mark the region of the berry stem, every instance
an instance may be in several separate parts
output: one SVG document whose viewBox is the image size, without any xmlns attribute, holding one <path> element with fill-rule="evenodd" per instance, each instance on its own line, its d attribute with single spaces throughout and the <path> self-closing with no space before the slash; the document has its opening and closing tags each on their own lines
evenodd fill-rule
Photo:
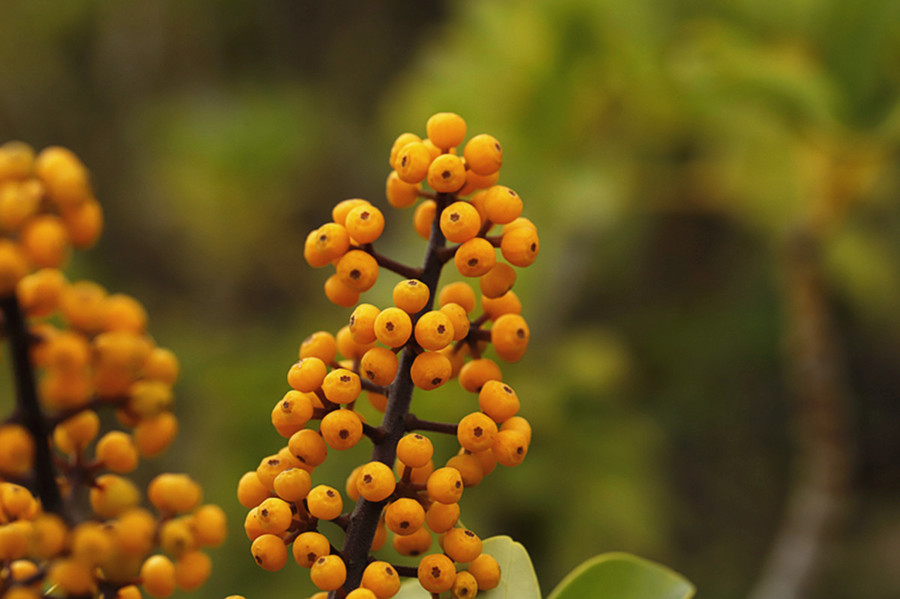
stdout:
<svg viewBox="0 0 900 599">
<path fill-rule="evenodd" d="M 374 246 L 370 243 L 361 246 L 360 248 L 370 254 L 376 261 L 378 265 L 404 277 L 410 279 L 419 279 L 423 274 L 423 269 L 414 268 L 396 261 L 375 251 Z"/>
<path fill-rule="evenodd" d="M 401 353 L 397 375 L 388 388 L 388 400 L 381 426 L 385 435 L 374 443 L 372 459 L 393 467 L 396 457 L 397 444 L 406 431 L 406 418 L 409 413 L 414 388 L 410 371 L 416 352 L 408 345 Z M 373 502 L 361 497 L 350 515 L 342 555 L 348 571 L 343 589 L 344 594 L 359 586 L 382 511 L 386 501 Z M 428 287 L 431 293 L 426 306 L 413 317 L 413 326 L 421 314 L 432 309 L 443 264 L 440 258 L 440 250 L 446 246 L 446 240 L 439 225 L 441 211 L 455 199 L 454 194 L 436 193 L 436 215 L 434 219 L 422 269 L 412 269 L 403 265 L 399 271 L 383 261 L 370 246 L 364 248 L 374 256 L 380 265 L 408 278 L 417 278 Z M 338 596 L 333 590 L 328 597 L 334 599 Z"/>
<path fill-rule="evenodd" d="M 34 374 L 29 356 L 29 336 L 24 318 L 16 295 L 12 293 L 0 299 L 0 309 L 4 315 L 6 331 L 9 337 L 14 380 L 18 410 L 21 415 L 22 424 L 29 430 L 35 445 L 35 456 L 34 465 L 36 490 L 45 511 L 62 513 L 62 505 L 60 493 L 56 483 L 54 467 L 48 441 L 48 428 L 38 402 Z"/>
<path fill-rule="evenodd" d="M 406 415 L 405 422 L 407 431 L 419 430 L 442 433 L 456 436 L 458 425 L 454 423 L 437 422 L 419 419 L 415 414 L 410 413 Z"/>
</svg>

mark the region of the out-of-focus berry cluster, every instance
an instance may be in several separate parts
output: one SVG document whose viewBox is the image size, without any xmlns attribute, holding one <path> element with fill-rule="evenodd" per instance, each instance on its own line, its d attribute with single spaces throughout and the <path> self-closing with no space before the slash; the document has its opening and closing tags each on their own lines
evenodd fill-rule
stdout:
<svg viewBox="0 0 900 599">
<path fill-rule="evenodd" d="M 516 466 L 525 458 L 531 439 L 531 426 L 519 415 L 518 393 L 504 381 L 496 359 L 512 363 L 522 358 L 531 336 L 514 288 L 517 267 L 528 267 L 538 255 L 539 241 L 535 224 L 522 216 L 523 201 L 513 189 L 497 184 L 503 155 L 499 141 L 484 133 L 465 141 L 466 122 L 454 113 L 437 113 L 427 120 L 425 139 L 411 133 L 400 134 L 389 153 L 392 170 L 386 181 L 386 201 L 395 208 L 414 208 L 413 225 L 420 236 L 429 241 L 423 268 L 399 264 L 374 250 L 386 223 L 383 211 L 365 199 L 347 199 L 334 206 L 331 221 L 312 231 L 305 240 L 304 257 L 311 266 L 334 268 L 325 285 L 325 294 L 334 304 L 353 309 L 348 324 L 335 333 L 320 330 L 301 342 L 298 361 L 287 370 L 288 391 L 273 407 L 270 420 L 287 443 L 240 479 L 237 498 L 249 510 L 244 524 L 256 563 L 269 571 L 283 568 L 291 555 L 323 593 L 343 589 L 348 599 L 392 597 L 400 588 L 400 575 L 415 576 L 430 593 L 450 592 L 456 597 L 469 597 L 499 584 L 500 572 L 496 559 L 482 552 L 481 538 L 458 523 L 463 489 L 477 485 L 499 465 Z M 423 421 L 408 408 L 413 388 L 432 391 L 454 379 L 477 398 L 477 406 L 455 424 Z M 342 490 L 316 480 L 316 470 L 330 452 L 354 448 L 366 436 L 374 447 L 371 460 L 351 471 Z M 384 268 L 399 275 L 388 307 L 359 302 L 361 294 L 374 286 Z M 390 564 L 372 556 L 389 540 L 401 555 L 422 556 L 416 567 Z M 438 458 L 428 434 L 455 434 L 460 445 L 457 455 Z M 380 426 L 369 425 L 357 408 L 364 391 L 370 404 L 385 415 Z M 347 532 L 343 549 L 338 550 L 318 528 L 328 520 Z M 463 280 L 439 287 L 441 267 L 452 260 Z M 377 520 L 359 555 L 361 528 L 353 521 L 373 514 Z M 345 508 L 345 499 L 357 503 L 352 512 Z M 473 284 L 477 278 L 481 308 Z"/>
<path fill-rule="evenodd" d="M 23 389 L 17 389 L 18 407 L 0 426 L 0 586 L 3 599 L 41 597 L 52 589 L 52 596 L 141 597 L 141 588 L 152 596 L 167 597 L 178 587 L 187 590 L 199 587 L 210 575 L 211 562 L 202 548 L 221 544 L 225 534 L 224 512 L 215 505 L 201 505 L 201 487 L 185 474 L 160 474 L 148 485 L 146 497 L 127 475 L 137 469 L 140 459 L 160 455 L 173 441 L 179 425 L 172 412 L 174 384 L 179 375 L 179 363 L 172 351 L 158 346 L 147 331 L 147 312 L 134 297 L 110 292 L 92 281 L 69 282 L 63 271 L 72 248 L 87 248 L 96 242 L 104 225 L 101 207 L 93 194 L 87 169 L 71 151 L 60 147 L 49 147 L 37 154 L 25 143 L 11 142 L 0 147 L 0 301 L 19 310 L 26 324 L 30 355 L 24 357 L 36 385 L 43 426 L 49 438 L 36 440 L 23 417 Z M 48 443 L 60 502 L 56 510 L 46 512 L 36 493 L 36 443 Z M 14 332 L 3 326 L 6 337 Z"/>
</svg>

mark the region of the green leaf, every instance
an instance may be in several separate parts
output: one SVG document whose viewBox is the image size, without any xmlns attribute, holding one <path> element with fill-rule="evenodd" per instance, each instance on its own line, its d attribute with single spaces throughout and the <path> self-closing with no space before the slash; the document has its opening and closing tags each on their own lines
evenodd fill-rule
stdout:
<svg viewBox="0 0 900 599">
<path fill-rule="evenodd" d="M 497 588 L 486 591 L 479 591 L 478 595 L 479 599 L 541 599 L 539 584 L 529 556 L 524 547 L 507 536 L 496 536 L 484 540 L 482 551 L 496 558 L 501 570 L 501 580 Z M 395 599 L 431 599 L 431 594 L 422 589 L 417 580 L 410 580 L 403 584 Z"/>
<path fill-rule="evenodd" d="M 547 599 L 580 599 L 588 596 L 594 599 L 689 599 L 694 596 L 695 590 L 694 586 L 679 574 L 665 567 L 650 561 L 627 553 L 614 552 L 599 555 L 581 564 L 561 581 Z"/>
</svg>

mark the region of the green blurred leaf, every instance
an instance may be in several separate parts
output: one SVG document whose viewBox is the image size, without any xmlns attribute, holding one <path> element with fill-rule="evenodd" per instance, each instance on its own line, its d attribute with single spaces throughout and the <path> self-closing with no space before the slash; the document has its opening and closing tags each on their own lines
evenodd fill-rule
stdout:
<svg viewBox="0 0 900 599">
<path fill-rule="evenodd" d="M 615 552 L 599 555 L 585 562 L 575 569 L 555 588 L 547 599 L 580 599 L 588 596 L 594 599 L 687 599 L 694 596 L 695 590 L 693 585 L 679 574 L 665 567 L 645 559 L 626 553 Z"/>
</svg>

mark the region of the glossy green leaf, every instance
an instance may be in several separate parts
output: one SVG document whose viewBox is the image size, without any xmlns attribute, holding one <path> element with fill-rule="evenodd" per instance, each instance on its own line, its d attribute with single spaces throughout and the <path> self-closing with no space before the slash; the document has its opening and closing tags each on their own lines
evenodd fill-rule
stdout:
<svg viewBox="0 0 900 599">
<path fill-rule="evenodd" d="M 551 593 L 548 599 L 581 599 L 588 596 L 594 599 L 688 599 L 694 596 L 695 590 L 694 586 L 682 576 L 668 568 L 645 559 L 627 553 L 614 552 L 599 555 L 583 563 L 570 573 Z"/>
<path fill-rule="evenodd" d="M 496 558 L 501 570 L 501 582 L 495 589 L 478 592 L 479 599 L 541 599 L 541 594 L 537 578 L 530 558 L 524 547 L 507 536 L 496 536 L 484 540 L 482 551 Z M 410 580 L 403 584 L 395 599 L 431 599 L 431 594 L 425 591 L 416 580 Z"/>
</svg>

